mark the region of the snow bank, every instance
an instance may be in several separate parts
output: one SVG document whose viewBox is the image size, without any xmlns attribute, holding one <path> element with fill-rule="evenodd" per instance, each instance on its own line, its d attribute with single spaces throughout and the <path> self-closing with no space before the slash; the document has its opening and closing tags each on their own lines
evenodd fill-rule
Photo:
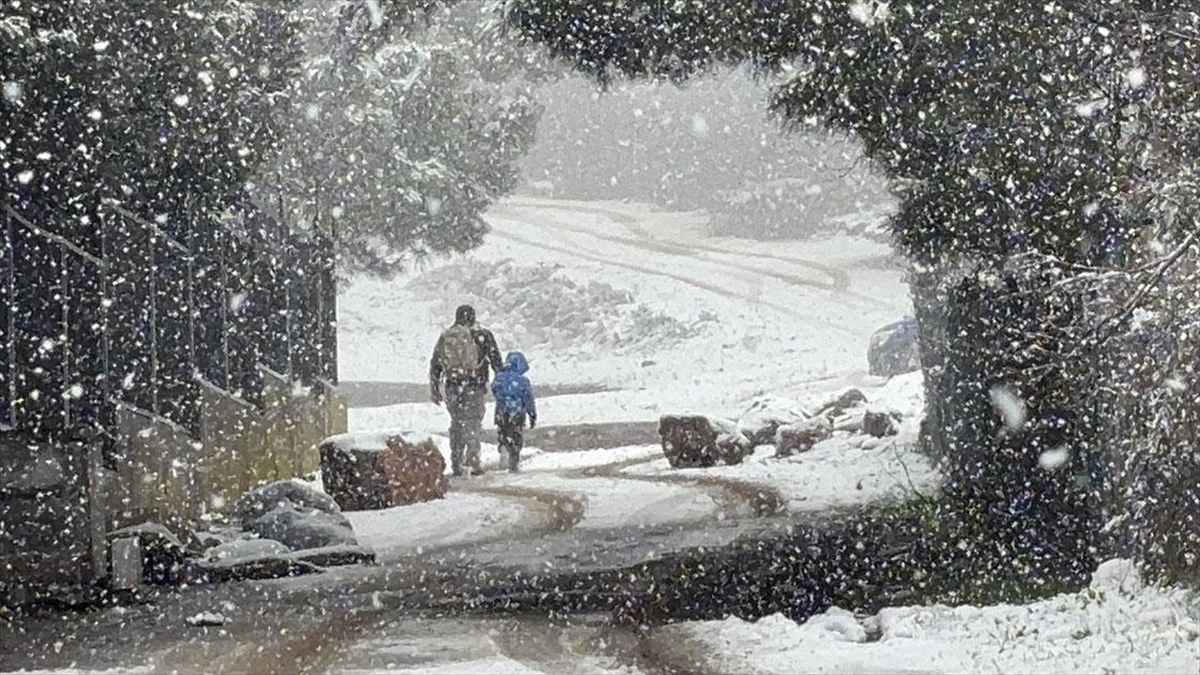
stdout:
<svg viewBox="0 0 1200 675">
<path fill-rule="evenodd" d="M 1089 589 L 1024 605 L 895 607 L 861 621 L 837 607 L 797 625 L 779 614 L 751 623 L 734 618 L 712 622 L 693 622 L 663 629 L 666 639 L 681 638 L 702 648 L 709 668 L 722 672 L 811 673 L 946 673 L 969 672 L 1029 673 L 1196 673 L 1200 662 L 1200 603 L 1192 590 L 1144 586 L 1128 561 L 1110 561 L 1100 566 Z"/>
</svg>

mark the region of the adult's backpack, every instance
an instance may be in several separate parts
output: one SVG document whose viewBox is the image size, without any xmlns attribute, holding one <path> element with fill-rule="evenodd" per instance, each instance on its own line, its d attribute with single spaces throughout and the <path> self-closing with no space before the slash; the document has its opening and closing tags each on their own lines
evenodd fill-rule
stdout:
<svg viewBox="0 0 1200 675">
<path fill-rule="evenodd" d="M 442 357 L 447 374 L 461 376 L 471 376 L 475 375 L 479 366 L 479 350 L 469 327 L 458 325 L 454 325 L 442 333 Z"/>
</svg>

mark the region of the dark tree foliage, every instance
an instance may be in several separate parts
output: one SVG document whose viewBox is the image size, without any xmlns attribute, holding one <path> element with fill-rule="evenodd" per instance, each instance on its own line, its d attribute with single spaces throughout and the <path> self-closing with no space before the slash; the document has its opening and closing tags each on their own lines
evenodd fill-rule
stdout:
<svg viewBox="0 0 1200 675">
<path fill-rule="evenodd" d="M 508 5 L 510 24 L 603 82 L 617 76 L 683 78 L 716 64 L 749 62 L 766 70 L 794 64 L 800 73 L 773 95 L 774 108 L 789 122 L 817 121 L 860 138 L 875 164 L 892 177 L 917 182 L 904 213 L 895 221 L 899 241 L 914 257 L 931 262 L 952 255 L 1003 257 L 1017 248 L 1053 253 L 1069 260 L 1095 261 L 1133 232 L 1121 222 L 1121 197 L 1128 192 L 1133 170 L 1122 135 L 1123 109 L 1133 102 L 1160 92 L 1177 92 L 1188 76 L 1160 58 L 1173 46 L 1170 32 L 1181 20 L 1174 3 L 1103 0 L 1063 3 L 968 0 L 900 4 L 857 3 L 873 15 L 855 14 L 840 0 L 746 0 L 731 2 L 606 2 L 517 0 Z M 1131 86 L 1127 74 L 1137 67 L 1144 82 Z"/>
<path fill-rule="evenodd" d="M 292 82 L 280 114 L 285 133 L 250 188 L 257 202 L 296 232 L 323 232 L 335 242 L 342 272 L 387 275 L 404 268 L 416 256 L 431 253 L 462 253 L 481 244 L 488 227 L 481 214 L 498 198 L 514 190 L 518 176 L 516 163 L 532 141 L 538 110 L 524 90 L 525 54 L 499 37 L 473 3 L 351 1 L 305 5 L 293 14 L 308 46 L 299 77 Z"/>
<path fill-rule="evenodd" d="M 49 3 L 19 0 L 0 5 L 0 75 L 5 95 L 0 101 L 0 189 L 15 202 L 36 201 L 40 208 L 87 214 L 104 198 L 121 199 L 148 217 L 169 216 L 186 207 L 215 213 L 233 201 L 255 165 L 278 136 L 269 111 L 298 63 L 298 47 L 282 6 L 255 2 L 204 0 L 163 0 L 155 2 L 128 2 L 124 0 L 75 0 Z"/>
</svg>

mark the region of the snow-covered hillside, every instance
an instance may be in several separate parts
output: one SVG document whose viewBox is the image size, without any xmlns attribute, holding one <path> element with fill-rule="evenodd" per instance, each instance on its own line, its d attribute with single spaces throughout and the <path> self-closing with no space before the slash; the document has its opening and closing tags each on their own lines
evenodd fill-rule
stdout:
<svg viewBox="0 0 1200 675">
<path fill-rule="evenodd" d="M 559 424 L 582 412 L 625 419 L 654 417 L 661 412 L 681 408 L 732 411 L 763 391 L 801 397 L 847 384 L 870 385 L 864 353 L 872 330 L 911 311 L 906 287 L 886 245 L 848 237 L 782 244 L 706 237 L 701 215 L 658 212 L 640 205 L 512 199 L 495 208 L 488 217 L 494 231 L 486 244 L 463 259 L 436 261 L 396 281 L 356 280 L 343 290 L 339 310 L 341 379 L 424 382 L 431 347 L 459 302 L 475 302 L 483 324 L 495 332 L 502 349 L 520 348 L 530 357 L 535 384 L 591 384 L 624 390 L 620 397 L 591 398 L 545 419 Z"/>
</svg>

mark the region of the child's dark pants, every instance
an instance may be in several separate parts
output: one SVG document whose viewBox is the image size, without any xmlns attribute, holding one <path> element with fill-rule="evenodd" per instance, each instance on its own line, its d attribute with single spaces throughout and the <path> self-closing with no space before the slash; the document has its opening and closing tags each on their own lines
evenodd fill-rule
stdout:
<svg viewBox="0 0 1200 675">
<path fill-rule="evenodd" d="M 507 458 L 509 471 L 514 472 L 518 470 L 520 452 L 523 446 L 523 432 L 525 425 L 525 416 L 509 417 L 500 415 L 495 418 L 498 430 L 498 443 L 500 453 Z"/>
</svg>

